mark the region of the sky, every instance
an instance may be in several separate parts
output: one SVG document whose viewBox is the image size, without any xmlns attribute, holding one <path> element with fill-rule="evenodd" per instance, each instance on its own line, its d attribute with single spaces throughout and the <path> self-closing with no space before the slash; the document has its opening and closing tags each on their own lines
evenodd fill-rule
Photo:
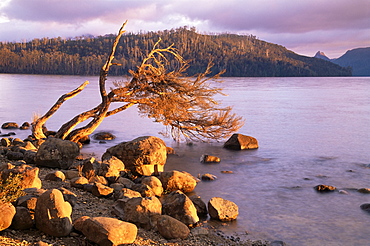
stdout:
<svg viewBox="0 0 370 246">
<path fill-rule="evenodd" d="M 338 58 L 348 50 L 363 47 L 370 47 L 370 0 L 0 0 L 0 41 L 19 42 L 46 37 L 50 38 L 57 37 L 67 38 L 90 34 L 95 36 L 116 33 L 124 21 L 129 20 L 125 30 L 135 33 L 149 31 L 167 30 L 184 26 L 193 27 L 200 33 L 220 33 L 251 34 L 262 40 L 281 45 L 301 55 L 314 56 L 317 51 L 322 51 L 330 58 Z"/>
</svg>

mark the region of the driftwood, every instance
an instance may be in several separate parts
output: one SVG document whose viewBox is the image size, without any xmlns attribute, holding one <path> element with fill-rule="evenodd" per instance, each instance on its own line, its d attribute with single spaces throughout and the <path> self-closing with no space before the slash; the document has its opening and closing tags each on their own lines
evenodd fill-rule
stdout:
<svg viewBox="0 0 370 246">
<path fill-rule="evenodd" d="M 101 103 L 90 110 L 81 113 L 62 125 L 55 135 L 56 138 L 66 139 L 77 142 L 93 133 L 105 118 L 120 112 L 134 105 L 138 106 L 139 113 L 165 125 L 167 131 L 163 134 L 172 136 L 175 140 L 179 140 L 183 137 L 187 139 L 196 139 L 200 140 L 225 138 L 239 129 L 243 123 L 242 118 L 232 114 L 230 107 L 218 108 L 213 96 L 221 93 L 221 89 L 211 87 L 210 82 L 218 78 L 221 73 L 212 77 L 207 77 L 213 64 L 209 64 L 205 72 L 192 78 L 186 77 L 184 73 L 188 67 L 187 63 L 172 45 L 166 48 L 159 48 L 160 40 L 156 43 L 151 51 L 135 71 L 129 71 L 132 77 L 128 82 L 117 84 L 108 92 L 106 88 L 106 82 L 110 67 L 119 64 L 113 63 L 115 51 L 119 41 L 124 32 L 126 21 L 120 29 L 114 41 L 110 55 L 100 71 L 99 84 Z M 87 81 L 76 89 L 62 96 L 46 114 L 33 123 L 32 131 L 35 138 L 39 139 L 45 137 L 42 129 L 47 120 L 59 109 L 63 102 L 77 95 L 89 83 Z M 166 67 L 171 57 L 179 64 L 177 69 L 168 72 Z M 81 123 L 87 120 L 91 121 L 81 128 L 75 128 Z M 112 103 L 121 103 L 118 107 L 110 109 Z"/>
</svg>

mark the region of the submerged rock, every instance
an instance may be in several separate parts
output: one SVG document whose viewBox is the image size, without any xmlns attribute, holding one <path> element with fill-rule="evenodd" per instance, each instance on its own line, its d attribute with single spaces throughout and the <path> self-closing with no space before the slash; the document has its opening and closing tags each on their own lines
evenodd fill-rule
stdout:
<svg viewBox="0 0 370 246">
<path fill-rule="evenodd" d="M 327 185 L 318 185 L 314 187 L 315 190 L 319 192 L 332 192 L 336 190 L 336 187 Z"/>
</svg>

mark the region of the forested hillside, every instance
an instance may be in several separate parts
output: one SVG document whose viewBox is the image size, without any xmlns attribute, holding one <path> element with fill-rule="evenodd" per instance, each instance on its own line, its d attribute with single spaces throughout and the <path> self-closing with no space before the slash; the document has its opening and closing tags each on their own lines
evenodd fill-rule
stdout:
<svg viewBox="0 0 370 246">
<path fill-rule="evenodd" d="M 334 63 L 344 67 L 351 67 L 354 76 L 370 76 L 370 47 L 366 47 L 368 48 L 359 48 L 351 50 L 348 50 L 345 54 L 340 57 L 336 59 L 335 59 L 330 60 Z"/>
<path fill-rule="evenodd" d="M 173 43 L 186 60 L 190 60 L 190 67 L 187 72 L 189 76 L 204 71 L 209 61 L 212 60 L 214 64 L 213 73 L 217 73 L 222 70 L 226 70 L 225 76 L 350 76 L 352 72 L 348 69 L 324 60 L 302 56 L 288 50 L 282 46 L 262 41 L 251 35 L 220 34 L 214 35 L 198 34 L 194 28 L 183 27 L 170 30 L 133 34 L 128 33 L 123 36 L 116 52 L 115 62 L 123 65 L 119 67 L 114 67 L 111 71 L 110 75 L 121 75 L 128 74 L 128 70 L 136 67 L 158 40 L 163 39 L 159 46 L 164 47 Z M 12 43 L 4 42 L 0 43 L 0 73 L 54 74 L 73 75 L 97 75 L 109 53 L 115 34 L 96 37 L 83 36 L 71 39 L 53 38 L 34 39 L 28 42 Z"/>
</svg>

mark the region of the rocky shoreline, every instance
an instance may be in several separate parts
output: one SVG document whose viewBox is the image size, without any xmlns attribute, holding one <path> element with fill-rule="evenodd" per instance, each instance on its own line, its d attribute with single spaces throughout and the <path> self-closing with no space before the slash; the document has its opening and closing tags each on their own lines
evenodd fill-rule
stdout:
<svg viewBox="0 0 370 246">
<path fill-rule="evenodd" d="M 199 180 L 189 174 L 177 171 L 163 172 L 164 160 L 154 160 L 152 156 L 143 158 L 149 158 L 153 165 L 130 165 L 130 156 L 123 157 L 125 164 L 116 158 L 124 153 L 131 153 L 135 150 L 129 148 L 122 152 L 122 146 L 117 147 L 118 152 L 114 153 L 108 151 L 101 162 L 81 156 L 77 150 L 79 157 L 74 152 L 75 147 L 69 141 L 59 148 L 59 152 L 68 151 L 61 155 L 63 160 L 52 161 L 47 159 L 52 154 L 40 154 L 42 149 L 48 150 L 55 148 L 54 143 L 47 147 L 30 139 L 24 141 L 16 138 L 11 134 L 1 139 L 0 160 L 0 173 L 20 173 L 24 176 L 29 176 L 26 172 L 36 174 L 28 187 L 36 187 L 25 190 L 28 196 L 38 199 L 45 194 L 63 193 L 62 203 L 66 203 L 70 210 L 71 231 L 67 229 L 67 234 L 55 235 L 47 229 L 40 229 L 40 225 L 33 225 L 20 229 L 15 224 L 14 219 L 10 228 L 2 228 L 0 232 L 0 245 L 98 245 L 90 236 L 83 232 L 85 219 L 106 218 L 113 218 L 114 222 L 123 220 L 133 222 L 137 227 L 133 241 L 128 245 L 262 245 L 273 245 L 266 241 L 254 241 L 241 239 L 241 235 L 225 235 L 220 229 L 208 224 L 209 219 L 217 219 L 225 222 L 221 226 L 227 226 L 227 222 L 236 219 L 238 212 L 237 206 L 230 201 L 217 198 L 209 202 L 208 207 L 212 207 L 211 218 L 206 215 L 202 217 L 196 214 L 201 213 L 199 207 L 206 206 L 199 197 L 198 202 L 189 199 L 184 193 L 191 192 Z M 145 202 L 161 199 L 159 214 L 148 213 L 149 219 L 137 220 L 141 213 L 127 218 L 128 211 L 133 205 L 127 205 L 134 197 Z M 161 151 L 154 150 L 154 158 L 164 159 L 160 155 L 167 155 L 173 151 L 156 143 L 150 142 L 149 146 L 157 145 Z M 177 211 L 179 205 L 172 205 L 173 200 L 185 199 L 184 205 L 190 202 L 195 212 L 189 212 L 192 208 Z M 173 185 L 173 176 L 177 176 L 188 181 Z M 219 204 L 228 204 L 223 208 L 218 208 Z M 185 227 L 180 230 L 175 228 L 180 225 Z M 167 227 L 170 219 L 172 228 Z M 26 209 L 32 212 L 35 207 Z M 20 203 L 19 199 L 12 204 Z M 179 223 L 174 226 L 173 222 Z"/>
</svg>

